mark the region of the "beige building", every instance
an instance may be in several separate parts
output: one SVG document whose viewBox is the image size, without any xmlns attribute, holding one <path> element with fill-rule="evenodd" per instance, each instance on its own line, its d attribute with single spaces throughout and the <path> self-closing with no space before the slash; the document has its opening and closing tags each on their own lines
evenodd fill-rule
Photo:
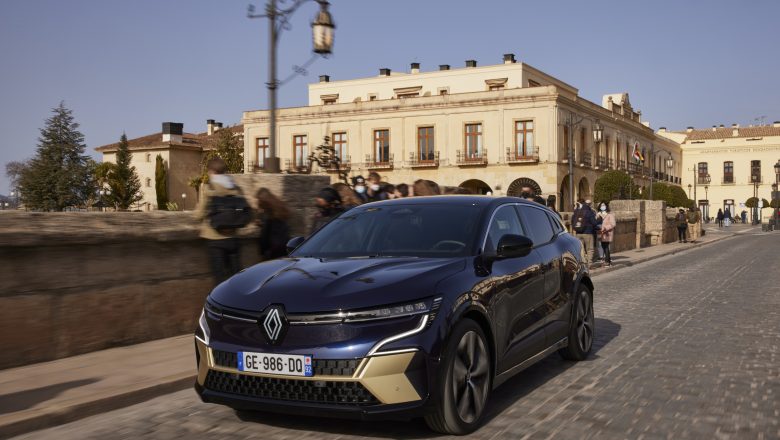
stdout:
<svg viewBox="0 0 780 440">
<path fill-rule="evenodd" d="M 592 196 L 595 181 L 605 170 L 620 169 L 632 174 L 638 184 L 645 185 L 653 178 L 679 184 L 681 175 L 681 151 L 678 143 L 653 131 L 631 104 L 627 93 L 605 95 L 600 105 L 580 97 L 576 88 L 525 63 L 516 62 L 513 54 L 506 54 L 502 64 L 480 67 L 470 59 L 463 68 L 453 69 L 444 64 L 434 71 L 422 72 L 418 63 L 413 63 L 409 72 L 400 73 L 380 68 L 379 76 L 335 82 L 323 74 L 318 83 L 309 85 L 309 102 L 307 106 L 279 110 L 277 124 L 278 153 L 284 170 L 291 173 L 309 171 L 307 157 L 328 136 L 352 175 L 378 171 L 388 183 L 410 183 L 417 179 L 431 179 L 444 186 L 464 186 L 481 193 L 518 195 L 522 185 L 528 185 L 544 196 L 556 196 L 558 209 L 568 209 L 569 190 L 568 147 L 571 142 L 574 158 L 575 196 L 585 198 Z M 268 157 L 269 111 L 248 111 L 243 114 L 246 172 L 261 172 L 264 158 Z M 635 148 L 644 155 L 644 162 L 638 163 L 631 159 Z M 594 139 L 595 126 L 603 127 L 601 139 Z M 665 169 L 668 157 L 673 159 L 672 169 Z M 314 168 L 311 172 L 324 174 L 329 171 Z"/>
<path fill-rule="evenodd" d="M 696 200 L 705 217 L 715 217 L 719 209 L 728 209 L 733 216 L 747 210 L 749 220 L 752 219 L 751 209 L 744 207 L 746 200 L 754 196 L 771 201 L 772 184 L 776 183 L 775 166 L 780 160 L 780 122 L 775 122 L 771 125 L 763 125 L 740 127 L 737 123 L 728 128 L 722 125 L 706 129 L 696 129 L 689 127 L 684 131 L 668 131 L 662 127 L 657 133 L 680 143 L 683 151 L 683 176 L 682 185 L 690 194 L 690 198 Z M 763 217 L 771 216 L 771 209 L 763 209 Z"/>
<path fill-rule="evenodd" d="M 168 179 L 168 200 L 177 203 L 180 209 L 189 210 L 196 208 L 198 194 L 188 181 L 201 173 L 201 161 L 204 154 L 210 147 L 211 136 L 222 128 L 222 124 L 210 119 L 207 123 L 205 132 L 195 134 L 183 132 L 183 124 L 168 122 L 162 124 L 162 131 L 141 137 L 127 140 L 131 154 L 131 165 L 135 167 L 141 183 L 143 198 L 138 204 L 138 209 L 149 210 L 158 209 L 155 182 L 156 158 L 160 154 L 167 165 Z M 119 144 L 115 143 L 95 148 L 95 150 L 103 154 L 103 162 L 116 162 L 116 154 Z M 243 127 L 238 125 L 224 129 L 235 131 L 237 136 L 243 136 Z"/>
</svg>

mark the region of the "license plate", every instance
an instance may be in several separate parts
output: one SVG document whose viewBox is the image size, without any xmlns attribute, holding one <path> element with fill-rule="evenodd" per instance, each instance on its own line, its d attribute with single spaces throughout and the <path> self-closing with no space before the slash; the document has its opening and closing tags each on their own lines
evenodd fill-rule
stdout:
<svg viewBox="0 0 780 440">
<path fill-rule="evenodd" d="M 313 376 L 312 356 L 308 355 L 292 355 L 249 352 L 237 352 L 238 364 L 238 370 L 243 371 L 269 374 L 282 375 L 304 376 L 308 377 Z"/>
</svg>

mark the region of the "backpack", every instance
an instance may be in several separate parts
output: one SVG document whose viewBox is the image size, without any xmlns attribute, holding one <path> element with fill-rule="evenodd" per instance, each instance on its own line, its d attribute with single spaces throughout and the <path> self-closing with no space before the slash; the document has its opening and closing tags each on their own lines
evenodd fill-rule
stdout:
<svg viewBox="0 0 780 440">
<path fill-rule="evenodd" d="M 685 214 L 683 213 L 678 213 L 676 217 L 676 222 L 677 220 L 678 227 L 687 227 L 687 219 Z"/>
<path fill-rule="evenodd" d="M 582 233 L 585 231 L 587 224 L 587 220 L 585 214 L 584 208 L 580 208 L 580 209 L 574 212 L 573 216 L 574 220 L 573 224 L 573 228 L 576 233 Z"/>
<path fill-rule="evenodd" d="M 211 196 L 209 201 L 207 217 L 212 228 L 220 232 L 237 229 L 244 227 L 250 223 L 252 219 L 252 211 L 243 195 L 236 195 Z"/>
</svg>

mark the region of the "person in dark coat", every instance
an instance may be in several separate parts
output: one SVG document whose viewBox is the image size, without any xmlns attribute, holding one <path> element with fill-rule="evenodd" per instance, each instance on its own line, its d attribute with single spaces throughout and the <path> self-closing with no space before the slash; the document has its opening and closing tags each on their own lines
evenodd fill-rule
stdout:
<svg viewBox="0 0 780 440">
<path fill-rule="evenodd" d="M 719 228 L 722 228 L 723 226 L 724 214 L 722 209 L 719 209 L 717 214 L 716 216 L 716 220 Z"/>
<path fill-rule="evenodd" d="M 338 192 L 331 187 L 322 188 L 314 200 L 319 211 L 315 216 L 310 233 L 310 235 L 314 233 L 323 227 L 332 220 L 344 212 L 341 198 Z"/>
<path fill-rule="evenodd" d="M 290 238 L 288 222 L 289 216 L 289 211 L 284 203 L 266 188 L 261 188 L 256 192 L 256 197 L 258 202 L 259 214 L 258 224 L 260 228 L 260 234 L 258 242 L 258 251 L 261 261 L 266 261 L 282 257 L 287 255 L 286 245 Z"/>
</svg>

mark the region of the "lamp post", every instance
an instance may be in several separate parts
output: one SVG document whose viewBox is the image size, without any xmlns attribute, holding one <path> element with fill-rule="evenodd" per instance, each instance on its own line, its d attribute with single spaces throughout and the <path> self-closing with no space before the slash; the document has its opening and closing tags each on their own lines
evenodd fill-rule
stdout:
<svg viewBox="0 0 780 440">
<path fill-rule="evenodd" d="M 708 193 L 708 189 L 709 185 L 708 184 L 704 186 L 705 194 L 705 198 L 707 202 L 706 206 L 705 204 L 706 213 L 702 213 L 707 224 L 709 221 L 709 208 Z"/>
<path fill-rule="evenodd" d="M 277 0 L 269 0 L 266 6 L 266 14 L 254 14 L 254 5 L 249 5 L 248 18 L 269 18 L 269 80 L 267 84 L 269 96 L 269 157 L 265 159 L 264 171 L 270 173 L 280 173 L 280 160 L 277 155 L 276 144 L 276 130 L 277 90 L 285 81 L 281 82 L 277 81 L 277 48 L 278 38 L 283 30 L 291 28 L 288 19 L 298 8 L 309 0 L 295 0 L 290 7 L 281 9 L 277 7 Z M 333 42 L 335 25 L 328 10 L 329 2 L 325 0 L 315 0 L 320 6 L 320 10 L 315 20 L 311 23 L 313 35 L 314 52 L 319 55 L 325 56 L 331 53 Z M 296 67 L 296 73 L 306 71 L 302 68 Z"/>
<path fill-rule="evenodd" d="M 186 210 L 186 200 L 187 196 L 186 193 L 182 193 L 181 195 L 182 201 L 182 211 Z"/>
<path fill-rule="evenodd" d="M 655 169 L 654 145 L 652 142 L 651 145 L 650 159 L 651 163 L 650 176 L 649 195 L 649 199 L 653 201 L 653 185 Z"/>
<path fill-rule="evenodd" d="M 690 184 L 686 185 L 688 186 L 688 196 L 690 199 L 691 193 L 692 185 Z"/>
<path fill-rule="evenodd" d="M 674 164 L 674 160 L 671 154 L 671 152 L 665 162 L 666 168 L 667 180 L 670 181 L 670 170 L 673 169 Z"/>
<path fill-rule="evenodd" d="M 751 180 L 753 184 L 754 188 L 754 194 L 755 204 L 752 210 L 753 214 L 753 219 L 752 224 L 755 225 L 761 222 L 758 218 L 758 206 L 759 202 L 758 195 L 758 189 L 760 185 L 760 176 L 755 175 L 751 175 Z"/>
</svg>

